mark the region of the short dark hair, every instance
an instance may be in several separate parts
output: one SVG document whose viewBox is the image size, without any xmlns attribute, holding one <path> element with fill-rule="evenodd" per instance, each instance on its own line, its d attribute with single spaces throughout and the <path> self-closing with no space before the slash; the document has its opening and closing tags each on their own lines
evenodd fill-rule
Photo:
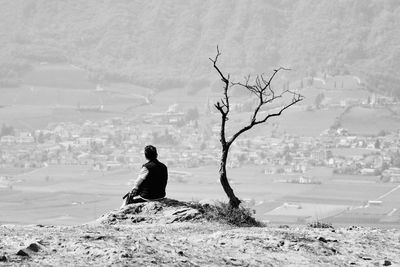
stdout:
<svg viewBox="0 0 400 267">
<path fill-rule="evenodd" d="M 151 145 L 147 145 L 144 150 L 144 154 L 147 159 L 149 160 L 153 160 L 157 158 L 157 156 L 158 156 L 156 147 L 155 147 Z"/>
</svg>

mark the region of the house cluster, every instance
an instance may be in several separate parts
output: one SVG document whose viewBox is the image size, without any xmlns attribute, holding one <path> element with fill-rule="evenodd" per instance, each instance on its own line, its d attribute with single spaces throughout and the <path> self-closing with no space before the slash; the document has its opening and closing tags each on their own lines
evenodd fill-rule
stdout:
<svg viewBox="0 0 400 267">
<path fill-rule="evenodd" d="M 23 132 L 19 132 L 19 133 L 17 136 L 9 135 L 2 136 L 0 139 L 0 143 L 3 144 L 7 145 L 8 144 L 16 144 L 14 143 L 23 144 L 31 144 L 35 142 L 35 140 L 31 133 L 29 132 L 21 131 Z"/>
<path fill-rule="evenodd" d="M 81 124 L 71 123 L 52 123 L 45 129 L 40 129 L 30 132 L 16 130 L 14 136 L 1 136 L 0 141 L 0 167 L 37 168 L 50 164 L 81 165 L 91 166 L 94 170 L 105 171 L 120 168 L 136 168 L 144 161 L 142 150 L 145 145 L 152 144 L 157 145 L 161 159 L 173 168 L 182 167 L 186 168 L 218 164 L 220 156 L 219 125 L 202 127 L 190 120 L 179 126 L 176 122 L 184 119 L 184 114 L 174 112 L 165 114 L 151 114 L 145 117 L 128 119 L 114 118 L 101 121 L 87 121 Z M 286 134 L 279 137 L 256 136 L 239 138 L 232 146 L 228 160 L 228 167 L 233 168 L 250 164 L 262 166 L 265 174 L 303 174 L 308 170 L 316 166 L 325 166 L 333 169 L 337 174 L 381 175 L 383 182 L 398 182 L 400 174 L 400 138 L 399 133 L 387 133 L 377 136 L 352 136 L 344 129 L 340 128 L 335 130 L 327 130 L 318 137 L 303 137 Z M 352 150 L 362 150 L 362 153 L 347 153 Z M 294 182 L 304 183 L 305 179 Z"/>
<path fill-rule="evenodd" d="M 333 169 L 334 173 L 341 174 L 368 175 L 380 176 L 382 182 L 400 182 L 400 145 L 400 135 L 398 132 L 388 133 L 378 136 L 355 136 L 349 135 L 345 129 L 340 128 L 336 130 L 328 130 L 323 133 L 317 138 L 303 137 L 299 137 L 291 135 L 285 135 L 280 138 L 267 138 L 259 137 L 240 140 L 233 149 L 229 166 L 236 167 L 244 163 L 250 163 L 265 166 L 264 174 L 299 174 L 300 176 L 308 170 L 316 166 L 324 166 Z M 302 179 L 295 182 L 304 183 Z"/>
<path fill-rule="evenodd" d="M 137 119 L 127 120 L 120 118 L 115 118 L 97 122 L 87 121 L 83 124 L 67 123 L 55 123 L 50 125 L 45 129 L 41 129 L 30 132 L 20 131 L 16 128 L 15 135 L 0 137 L 0 167 L 35 168 L 50 164 L 83 165 L 91 166 L 95 169 L 104 171 L 122 167 L 133 167 L 143 163 L 143 147 L 148 144 L 155 144 L 158 148 L 163 160 L 171 166 L 194 167 L 201 165 L 215 163 L 218 158 L 217 142 L 210 141 L 207 131 L 202 131 L 193 123 L 177 127 L 174 119 L 181 114 L 161 117 L 164 123 L 159 123 L 160 115 L 155 113 L 151 121 L 156 123 L 148 125 L 148 117 Z"/>
</svg>

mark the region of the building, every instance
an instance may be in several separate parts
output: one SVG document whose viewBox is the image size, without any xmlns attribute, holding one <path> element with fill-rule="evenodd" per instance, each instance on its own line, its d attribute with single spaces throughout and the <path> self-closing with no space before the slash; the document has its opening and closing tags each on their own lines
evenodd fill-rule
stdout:
<svg viewBox="0 0 400 267">
<path fill-rule="evenodd" d="M 400 168 L 394 167 L 392 167 L 386 170 L 382 173 L 382 176 L 385 181 L 394 182 L 400 182 Z"/>
<path fill-rule="evenodd" d="M 7 135 L 6 136 L 2 136 L 0 140 L 0 143 L 3 144 L 12 144 L 16 143 L 16 138 L 15 136 Z"/>
</svg>

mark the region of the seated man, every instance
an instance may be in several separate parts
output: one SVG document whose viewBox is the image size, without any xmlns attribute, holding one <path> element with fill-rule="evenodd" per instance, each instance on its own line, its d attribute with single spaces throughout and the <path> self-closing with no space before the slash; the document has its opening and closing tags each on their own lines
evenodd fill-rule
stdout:
<svg viewBox="0 0 400 267">
<path fill-rule="evenodd" d="M 135 182 L 132 190 L 125 201 L 125 205 L 135 203 L 157 200 L 162 200 L 166 194 L 165 190 L 167 183 L 168 177 L 168 173 L 167 168 L 164 164 L 157 160 L 157 156 L 158 156 L 156 148 L 151 145 L 145 146 L 144 152 L 145 158 L 149 161 L 143 165 Z"/>
</svg>

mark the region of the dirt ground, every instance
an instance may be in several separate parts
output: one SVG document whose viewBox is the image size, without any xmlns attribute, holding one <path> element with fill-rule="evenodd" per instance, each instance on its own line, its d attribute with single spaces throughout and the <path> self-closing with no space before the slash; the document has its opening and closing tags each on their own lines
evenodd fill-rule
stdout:
<svg viewBox="0 0 400 267">
<path fill-rule="evenodd" d="M 16 265 L 29 266 L 123 266 L 127 265 L 132 266 L 390 266 L 400 266 L 400 231 L 395 229 L 362 228 L 355 226 L 337 229 L 329 228 L 313 228 L 305 226 L 268 225 L 264 227 L 239 228 L 223 224 L 196 219 L 183 222 L 176 220 L 156 221 L 154 215 L 151 220 L 143 219 L 143 214 L 139 217 L 133 214 L 126 214 L 133 209 L 122 212 L 115 211 L 92 223 L 79 226 L 55 226 L 33 225 L 24 226 L 10 225 L 0 225 L 0 265 L 12 266 Z M 182 208 L 175 210 L 166 210 L 160 218 L 170 218 L 166 214 L 182 214 Z M 185 209 L 186 215 L 190 215 L 191 210 Z"/>
</svg>

